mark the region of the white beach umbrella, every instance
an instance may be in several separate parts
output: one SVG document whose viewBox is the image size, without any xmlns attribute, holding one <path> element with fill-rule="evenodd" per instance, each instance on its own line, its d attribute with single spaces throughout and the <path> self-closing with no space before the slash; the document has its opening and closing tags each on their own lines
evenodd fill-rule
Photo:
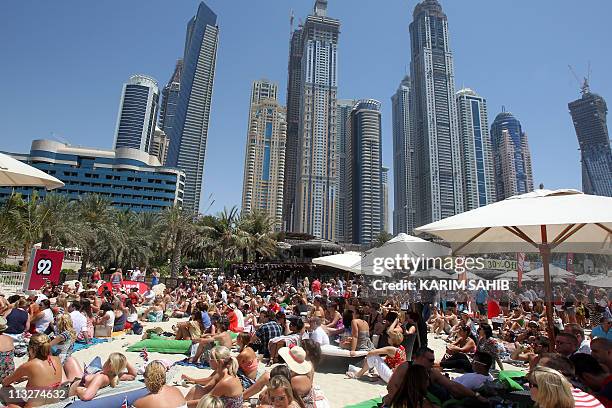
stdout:
<svg viewBox="0 0 612 408">
<path fill-rule="evenodd" d="M 452 275 L 446 272 L 442 271 L 438 269 L 433 268 L 428 270 L 417 271 L 410 277 L 420 279 L 453 279 Z"/>
<path fill-rule="evenodd" d="M 353 266 L 352 271 L 356 273 L 371 276 L 392 276 L 393 271 L 412 270 L 426 268 L 422 260 L 450 256 L 450 249 L 444 246 L 421 239 L 404 233 L 398 235 L 379 247 L 368 250 L 363 258 Z M 390 268 L 380 263 L 384 261 L 392 263 L 395 266 Z"/>
<path fill-rule="evenodd" d="M 353 251 L 348 251 L 344 253 L 331 255 L 312 259 L 312 262 L 317 265 L 326 266 L 339 269 L 345 271 L 353 272 L 352 266 L 359 263 L 362 257 L 361 253 Z"/>
<path fill-rule="evenodd" d="M 495 280 L 505 280 L 509 281 L 518 282 L 518 272 L 516 271 L 508 271 L 496 277 Z M 523 282 L 528 282 L 533 281 L 532 277 L 526 274 L 523 274 Z"/>
<path fill-rule="evenodd" d="M 555 265 L 549 265 L 549 271 L 551 277 L 558 277 L 565 278 L 574 276 L 574 274 L 566 270 Z M 525 274 L 531 277 L 540 277 L 544 276 L 544 267 L 540 267 L 533 270 Z"/>
<path fill-rule="evenodd" d="M 607 288 L 608 288 L 612 287 L 612 277 L 606 276 L 608 277 L 604 277 L 586 282 L 586 285 L 594 287 Z"/>
<path fill-rule="evenodd" d="M 44 187 L 50 190 L 64 186 L 64 183 L 52 176 L 40 170 L 0 152 L 0 186 L 31 187 Z"/>
<path fill-rule="evenodd" d="M 555 277 L 551 277 L 551 282 L 554 283 L 566 283 L 566 280 L 563 278 L 556 276 Z M 543 283 L 544 281 L 544 276 L 540 276 L 536 278 L 534 282 Z"/>
<path fill-rule="evenodd" d="M 604 278 L 606 276 L 602 275 L 595 275 L 583 274 L 576 277 L 576 279 L 577 282 L 587 282 L 592 281 L 598 279 Z"/>
<path fill-rule="evenodd" d="M 513 252 L 535 252 L 541 254 L 544 267 L 544 275 L 549 331 L 553 339 L 552 294 L 549 266 L 551 252 L 563 252 L 612 254 L 612 198 L 600 196 L 587 195 L 575 190 L 536 190 L 529 193 L 509 198 L 505 200 L 469 211 L 417 228 L 416 232 L 433 234 L 440 237 L 449 243 L 456 254 L 467 254 Z"/>
<path fill-rule="evenodd" d="M 461 280 L 465 279 L 470 280 L 482 280 L 482 277 L 478 276 L 470 271 L 467 271 L 463 273 L 455 272 L 450 275 L 449 274 L 449 279 L 457 280 Z"/>
</svg>

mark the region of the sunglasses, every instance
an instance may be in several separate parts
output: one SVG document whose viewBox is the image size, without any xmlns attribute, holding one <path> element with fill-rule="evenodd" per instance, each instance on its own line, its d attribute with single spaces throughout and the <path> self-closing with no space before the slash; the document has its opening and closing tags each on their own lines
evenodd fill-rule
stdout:
<svg viewBox="0 0 612 408">
<path fill-rule="evenodd" d="M 282 396 L 274 396 L 270 397 L 271 402 L 280 402 L 285 401 L 287 397 L 284 395 Z"/>
</svg>

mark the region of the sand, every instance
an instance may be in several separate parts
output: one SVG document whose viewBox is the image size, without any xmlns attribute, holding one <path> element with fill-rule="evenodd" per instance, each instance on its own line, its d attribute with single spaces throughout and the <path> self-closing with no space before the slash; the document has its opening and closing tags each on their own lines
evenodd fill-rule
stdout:
<svg viewBox="0 0 612 408">
<path fill-rule="evenodd" d="M 319 385 L 333 408 L 340 407 L 361 402 L 369 399 L 386 395 L 386 385 L 382 381 L 372 382 L 347 378 L 344 373 L 349 361 L 344 359 L 324 360 L 315 375 L 315 383 Z M 87 349 L 76 352 L 72 355 L 81 363 L 88 363 L 96 356 L 100 356 L 103 362 L 112 352 L 121 352 L 125 354 L 130 362 L 137 366 L 144 364 L 139 352 L 127 352 L 126 348 L 142 339 L 140 335 L 124 335 L 112 339 L 111 341 L 95 345 Z M 180 374 L 186 374 L 196 378 L 208 376 L 213 370 L 180 366 L 175 372 L 174 378 L 168 378 L 169 383 L 176 385 L 186 394 L 190 386 L 185 387 L 181 386 Z M 445 344 L 443 340 L 435 339 L 430 333 L 429 337 L 429 347 L 434 349 L 437 361 L 444 355 Z M 149 352 L 149 360 L 160 359 L 175 362 L 183 359 L 187 356 L 180 354 L 165 354 Z M 172 325 L 177 323 L 178 319 L 172 319 L 168 322 L 154 323 L 144 323 L 145 328 L 161 327 L 166 331 L 171 331 Z M 15 360 L 17 365 L 26 360 L 24 356 Z M 353 359 L 353 364 L 362 360 Z"/>
</svg>

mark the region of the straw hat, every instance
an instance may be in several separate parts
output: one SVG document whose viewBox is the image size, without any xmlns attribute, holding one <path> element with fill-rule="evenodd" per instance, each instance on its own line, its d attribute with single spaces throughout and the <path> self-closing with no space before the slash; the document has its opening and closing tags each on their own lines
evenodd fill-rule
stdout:
<svg viewBox="0 0 612 408">
<path fill-rule="evenodd" d="M 283 347 L 277 352 L 283 359 L 291 371 L 301 375 L 308 374 L 312 369 L 312 365 L 310 361 L 306 361 L 306 353 L 304 349 L 298 346 L 294 347 Z"/>
</svg>

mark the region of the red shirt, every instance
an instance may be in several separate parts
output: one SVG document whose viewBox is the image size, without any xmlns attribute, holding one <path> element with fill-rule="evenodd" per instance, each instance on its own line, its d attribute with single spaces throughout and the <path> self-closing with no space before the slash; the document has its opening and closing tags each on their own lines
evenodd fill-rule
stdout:
<svg viewBox="0 0 612 408">
<path fill-rule="evenodd" d="M 139 297 L 137 293 L 135 292 L 130 292 L 128 296 L 128 298 L 132 301 L 133 305 L 137 305 L 139 302 Z"/>
<path fill-rule="evenodd" d="M 592 395 L 585 392 L 576 388 L 572 388 L 572 394 L 574 398 L 575 402 L 575 408 L 605 408 L 603 404 L 596 398 Z"/>
<path fill-rule="evenodd" d="M 229 330 L 233 332 L 237 332 L 238 326 L 238 320 L 236 315 L 234 311 L 229 311 L 227 315 L 229 320 Z"/>
<path fill-rule="evenodd" d="M 312 284 L 311 286 L 312 286 L 311 288 L 314 293 L 320 293 L 321 289 L 321 284 L 319 280 L 317 279 L 315 279 Z"/>
<path fill-rule="evenodd" d="M 270 310 L 275 311 L 273 312 L 278 313 L 281 309 L 281 308 L 279 304 L 275 302 L 271 305 L 270 306 Z"/>
</svg>

